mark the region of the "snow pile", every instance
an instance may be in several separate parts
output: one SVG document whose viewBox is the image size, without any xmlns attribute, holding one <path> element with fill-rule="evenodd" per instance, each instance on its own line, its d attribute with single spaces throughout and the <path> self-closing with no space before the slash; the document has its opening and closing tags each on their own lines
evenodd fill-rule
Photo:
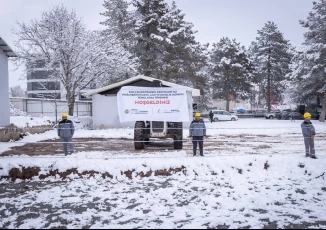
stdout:
<svg viewBox="0 0 326 230">
<path fill-rule="evenodd" d="M 10 116 L 25 116 L 27 115 L 25 111 L 24 113 L 22 110 L 15 108 L 13 104 L 11 102 L 10 104 Z"/>
<path fill-rule="evenodd" d="M 43 117 L 20 116 L 19 116 L 13 116 L 10 118 L 10 122 L 20 128 L 31 127 L 42 126 L 46 126 L 51 125 L 55 126 L 56 122 L 56 118 L 54 117 L 43 116 Z M 84 129 L 84 130 L 93 128 L 92 127 L 92 117 L 84 116 L 86 117 L 74 117 L 68 118 L 72 120 L 73 120 L 76 127 L 76 129 Z"/>
</svg>

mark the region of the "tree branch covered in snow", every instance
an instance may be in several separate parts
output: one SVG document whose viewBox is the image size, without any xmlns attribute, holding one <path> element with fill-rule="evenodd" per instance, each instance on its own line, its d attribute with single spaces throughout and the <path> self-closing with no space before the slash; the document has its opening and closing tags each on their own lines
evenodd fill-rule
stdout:
<svg viewBox="0 0 326 230">
<path fill-rule="evenodd" d="M 226 110 L 229 110 L 229 104 L 231 100 L 240 99 L 247 99 L 250 97 L 251 85 L 251 66 L 245 48 L 238 43 L 234 40 L 230 40 L 229 38 L 223 38 L 217 43 L 213 44 L 213 49 L 210 58 L 210 73 L 213 80 L 213 97 L 226 100 Z"/>
<path fill-rule="evenodd" d="M 326 0 L 321 0 L 313 3 L 313 8 L 306 20 L 301 20 L 300 24 L 309 30 L 304 35 L 304 41 L 303 45 L 294 59 L 294 63 L 292 66 L 293 73 L 289 76 L 294 80 L 295 91 L 301 93 L 301 98 L 305 99 L 321 95 L 323 103 L 322 113 L 320 117 L 320 121 L 325 122 L 326 106 L 326 35 Z M 298 96 L 298 93 L 297 93 L 293 96 Z"/>
<path fill-rule="evenodd" d="M 46 61 L 46 68 L 50 71 L 55 71 L 59 68 L 59 79 L 65 89 L 68 102 L 69 114 L 73 115 L 75 101 L 79 91 L 87 87 L 90 83 L 94 83 L 100 86 L 118 75 L 121 75 L 132 67 L 129 60 L 130 54 L 120 44 L 114 36 L 102 36 L 99 31 L 89 31 L 84 24 L 74 11 L 69 12 L 64 6 L 60 5 L 53 8 L 48 11 L 43 13 L 40 19 L 34 19 L 28 24 L 24 23 L 18 23 L 18 28 L 15 32 L 18 38 L 15 44 L 18 56 L 17 65 L 24 65 L 26 74 L 28 74 L 28 66 L 40 60 Z"/>
</svg>

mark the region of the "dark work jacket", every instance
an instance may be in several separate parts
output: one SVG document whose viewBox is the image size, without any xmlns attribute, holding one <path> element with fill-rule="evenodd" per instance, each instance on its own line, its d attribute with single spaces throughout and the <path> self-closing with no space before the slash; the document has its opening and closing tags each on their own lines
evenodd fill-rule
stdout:
<svg viewBox="0 0 326 230">
<path fill-rule="evenodd" d="M 315 129 L 311 122 L 312 121 L 306 120 L 301 124 L 302 132 L 304 137 L 310 137 L 316 134 Z"/>
<path fill-rule="evenodd" d="M 206 127 L 204 121 L 202 119 L 198 120 L 196 120 L 196 119 L 192 121 L 190 126 L 189 131 L 190 132 L 189 135 L 192 136 L 206 136 Z"/>
<path fill-rule="evenodd" d="M 64 119 L 59 122 L 57 130 L 59 138 L 60 137 L 72 137 L 74 135 L 75 129 L 74 125 L 72 121 L 67 119 Z"/>
</svg>

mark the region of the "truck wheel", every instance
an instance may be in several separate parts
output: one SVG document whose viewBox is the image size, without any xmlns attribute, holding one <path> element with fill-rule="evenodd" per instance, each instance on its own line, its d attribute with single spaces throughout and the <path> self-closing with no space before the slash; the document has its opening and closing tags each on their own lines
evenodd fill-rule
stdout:
<svg viewBox="0 0 326 230">
<path fill-rule="evenodd" d="M 149 145 L 151 143 L 149 141 L 151 140 L 149 138 L 145 138 L 144 143 L 145 145 Z"/>
<path fill-rule="evenodd" d="M 178 123 L 174 123 L 174 131 L 173 135 L 174 145 L 174 149 L 182 149 L 183 147 L 183 123 L 181 122 L 176 122 Z"/>
<path fill-rule="evenodd" d="M 134 145 L 136 150 L 143 149 L 144 149 L 144 133 L 145 123 L 142 121 L 138 121 L 135 123 L 134 136 Z"/>
</svg>

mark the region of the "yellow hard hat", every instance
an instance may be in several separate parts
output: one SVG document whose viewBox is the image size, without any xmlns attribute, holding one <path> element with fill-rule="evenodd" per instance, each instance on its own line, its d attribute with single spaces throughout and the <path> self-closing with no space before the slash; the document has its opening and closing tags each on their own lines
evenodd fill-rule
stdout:
<svg viewBox="0 0 326 230">
<path fill-rule="evenodd" d="M 63 119 L 68 117 L 68 114 L 66 113 L 62 113 L 62 117 Z"/>
<path fill-rule="evenodd" d="M 307 111 L 304 115 L 305 120 L 306 119 L 312 116 L 311 115 L 309 112 L 308 113 Z"/>
<path fill-rule="evenodd" d="M 195 117 L 200 117 L 202 115 L 198 112 L 196 112 L 195 115 Z"/>
</svg>

